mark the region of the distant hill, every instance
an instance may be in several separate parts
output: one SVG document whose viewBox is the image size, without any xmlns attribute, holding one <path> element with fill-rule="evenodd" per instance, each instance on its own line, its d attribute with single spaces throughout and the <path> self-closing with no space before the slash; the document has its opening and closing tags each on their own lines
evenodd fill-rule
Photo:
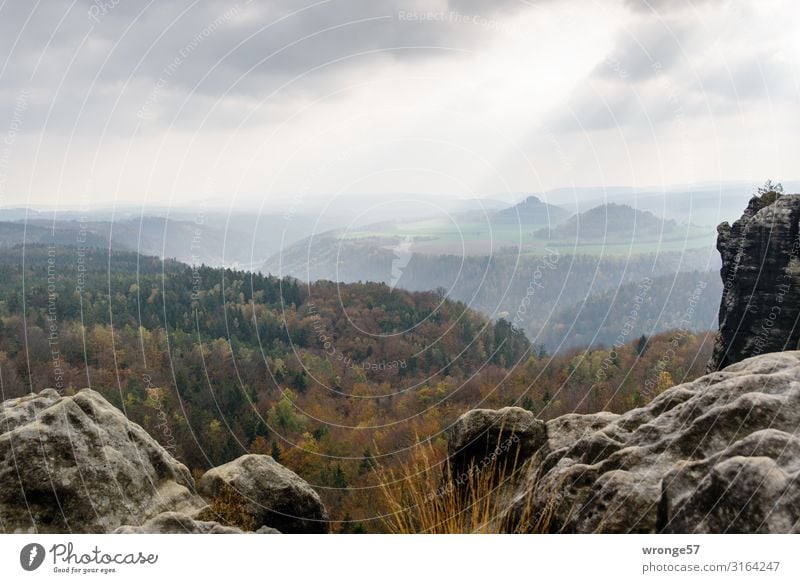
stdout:
<svg viewBox="0 0 800 583">
<path fill-rule="evenodd" d="M 658 216 L 689 224 L 715 226 L 724 221 L 733 222 L 739 218 L 741 205 L 745 204 L 757 187 L 761 186 L 761 181 L 747 181 L 701 182 L 697 183 L 649 186 L 639 188 L 623 187 L 613 187 L 563 188 L 546 191 L 547 198 L 576 213 L 585 211 L 597 206 L 611 202 L 628 205 L 641 210 L 651 211 Z M 785 192 L 800 192 L 800 181 L 782 181 Z"/>
<path fill-rule="evenodd" d="M 86 232 L 82 234 L 79 242 L 79 229 L 57 223 L 54 229 L 52 221 L 39 223 L 32 223 L 0 222 L 0 248 L 8 248 L 23 244 L 30 245 L 34 244 L 81 245 L 88 247 L 108 248 L 108 239 L 93 232 Z"/>
<path fill-rule="evenodd" d="M 520 224 L 523 227 L 537 227 L 557 224 L 568 218 L 570 213 L 566 210 L 560 207 L 543 202 L 538 197 L 531 195 L 521 202 L 509 208 L 495 212 L 492 216 L 492 222 Z"/>
<path fill-rule="evenodd" d="M 393 267 L 399 268 L 398 255 L 393 249 L 391 243 L 397 248 L 403 243 L 399 237 L 389 238 L 365 237 L 357 239 L 341 239 L 336 236 L 339 232 L 327 232 L 312 238 L 308 238 L 288 246 L 268 259 L 260 268 L 262 272 L 280 275 L 289 275 L 308 282 L 326 280 L 350 283 L 368 281 L 391 283 Z"/>
<path fill-rule="evenodd" d="M 631 240 L 658 239 L 665 235 L 670 235 L 679 228 L 675 221 L 662 219 L 647 211 L 641 211 L 627 205 L 609 203 L 572 216 L 562 224 L 554 228 L 538 230 L 534 236 L 559 240 L 573 240 L 583 242 L 602 242 Z"/>
<path fill-rule="evenodd" d="M 9 247 L 38 244 L 67 245 L 141 252 L 145 254 L 179 259 L 188 262 L 212 264 L 220 262 L 219 254 L 223 245 L 224 233 L 217 229 L 206 227 L 202 228 L 189 221 L 170 220 L 159 217 L 144 217 L 111 222 L 103 221 L 56 220 L 41 218 L 30 219 L 25 222 L 0 222 L 0 246 Z"/>
<path fill-rule="evenodd" d="M 304 231 L 313 230 L 313 221 L 304 217 L 295 217 L 291 223 L 283 217 L 234 214 L 230 215 L 200 211 L 193 217 L 184 213 L 172 218 L 156 216 L 128 217 L 112 221 L 96 219 L 93 215 L 81 221 L 72 214 L 61 214 L 55 221 L 43 213 L 30 211 L 27 220 L 13 220 L 25 210 L 2 214 L 5 221 L 0 221 L 0 249 L 25 244 L 81 245 L 87 247 L 132 251 L 154 256 L 177 259 L 186 263 L 248 268 L 254 264 L 258 266 L 285 242 L 291 243 L 299 239 Z"/>
</svg>

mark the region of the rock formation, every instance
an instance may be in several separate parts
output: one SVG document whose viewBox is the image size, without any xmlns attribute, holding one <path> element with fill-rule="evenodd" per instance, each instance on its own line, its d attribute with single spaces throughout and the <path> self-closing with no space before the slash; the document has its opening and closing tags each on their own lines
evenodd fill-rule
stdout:
<svg viewBox="0 0 800 583">
<path fill-rule="evenodd" d="M 510 470 L 516 460 L 523 460 L 530 457 L 541 448 L 546 439 L 545 424 L 528 411 L 517 407 L 508 407 L 498 410 L 478 409 L 470 411 L 460 417 L 452 428 L 448 444 L 448 457 L 455 476 L 468 470 L 470 465 L 484 466 L 500 457 L 505 459 L 497 459 L 498 464 L 507 461 L 506 465 Z"/>
<path fill-rule="evenodd" d="M 140 534 L 144 533 L 151 534 L 244 534 L 242 530 L 236 527 L 225 526 L 215 521 L 206 521 L 198 520 L 179 512 L 164 512 L 138 526 L 127 525 L 117 528 L 113 533 L 118 534 Z"/>
<path fill-rule="evenodd" d="M 748 357 L 766 353 L 799 348 L 800 332 L 798 321 L 800 312 L 800 195 L 781 195 L 769 193 L 760 198 L 753 197 L 741 218 L 732 225 L 723 222 L 718 228 L 717 246 L 722 258 L 723 293 L 719 313 L 719 330 L 712 357 L 708 365 L 709 371 L 718 370 Z"/>
<path fill-rule="evenodd" d="M 665 533 L 777 533 L 800 532 L 800 351 L 759 355 L 666 391 L 644 407 L 621 414 L 566 415 L 547 422 L 540 447 L 527 461 L 524 480 L 517 481 L 509 514 L 513 517 L 523 516 L 526 505 L 531 509 L 524 523 L 517 521 L 513 530 L 530 531 L 543 524 L 548 532 Z M 495 419 L 486 415 L 482 432 L 472 411 L 471 432 L 475 436 L 496 434 Z M 475 438 L 472 448 L 487 447 Z M 527 423 L 526 416 L 520 413 L 516 419 Z"/>
<path fill-rule="evenodd" d="M 245 534 L 249 532 L 236 527 L 223 525 L 218 522 L 200 520 L 179 512 L 165 512 L 147 521 L 139 526 L 126 525 L 116 529 L 113 534 Z M 280 531 L 270 527 L 263 526 L 253 532 L 257 534 L 280 534 Z"/>
<path fill-rule="evenodd" d="M 243 532 L 238 528 L 223 525 L 213 519 L 215 485 L 224 478 L 260 504 L 251 530 L 274 534 L 276 526 L 284 526 L 287 532 L 327 532 L 327 515 L 316 493 L 300 478 L 267 456 L 248 456 L 209 471 L 203 487 L 211 496 L 208 502 L 196 494 L 194 481 L 188 469 L 174 458 L 138 425 L 130 421 L 95 391 L 86 388 L 73 396 L 62 396 L 52 388 L 0 404 L 0 533 L 104 533 L 108 532 L 201 533 Z"/>
<path fill-rule="evenodd" d="M 124 524 L 138 524 L 168 510 L 192 513 L 206 505 L 194 492 L 194 482 L 188 469 L 177 461 L 139 426 L 131 422 L 97 392 L 86 388 L 73 396 L 62 397 L 55 390 L 48 390 L 0 403 L 0 489 L 0 529 L 6 532 L 109 532 Z"/>
<path fill-rule="evenodd" d="M 327 533 L 329 529 L 328 516 L 318 494 L 301 478 L 266 455 L 245 455 L 233 461 L 212 469 L 203 475 L 199 483 L 199 491 L 209 500 L 219 497 L 226 488 L 233 491 L 245 506 L 245 513 L 254 521 L 254 529 L 266 525 L 276 528 L 283 533 Z"/>
</svg>

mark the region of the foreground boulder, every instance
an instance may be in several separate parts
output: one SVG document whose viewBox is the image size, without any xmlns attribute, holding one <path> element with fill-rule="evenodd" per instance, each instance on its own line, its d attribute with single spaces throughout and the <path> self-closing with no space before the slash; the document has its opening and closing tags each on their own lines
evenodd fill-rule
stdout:
<svg viewBox="0 0 800 583">
<path fill-rule="evenodd" d="M 546 443 L 545 425 L 529 411 L 518 407 L 508 407 L 498 410 L 478 409 L 467 412 L 458 419 L 452 428 L 448 444 L 448 455 L 454 475 L 459 475 L 469 470 L 470 465 L 480 468 L 492 465 L 496 468 L 503 465 L 510 471 L 517 461 L 528 459 Z"/>
<path fill-rule="evenodd" d="M 187 468 L 177 461 L 139 426 L 129 420 L 95 391 L 86 388 L 73 396 L 62 396 L 52 388 L 38 393 L 0 403 L 0 531 L 8 533 L 105 533 L 127 524 L 140 524 L 168 510 L 190 514 L 206 506 L 205 502 L 194 493 L 194 482 Z"/>
<path fill-rule="evenodd" d="M 546 423 L 546 441 L 525 469 L 528 479 L 518 482 L 508 516 L 521 517 L 510 530 L 579 533 L 659 533 L 800 533 L 800 351 L 759 355 L 664 392 L 646 406 L 623 414 L 566 415 Z"/>
<path fill-rule="evenodd" d="M 731 225 L 723 223 L 719 226 L 717 246 L 722 260 L 723 293 L 719 313 L 719 331 L 712 356 L 708 366 L 709 371 L 718 370 L 746 358 L 766 353 L 800 348 L 800 227 L 800 195 L 781 195 L 768 193 L 761 197 L 753 197 L 741 218 Z"/>
<path fill-rule="evenodd" d="M 206 501 L 195 493 L 195 483 L 188 469 L 174 458 L 138 425 L 130 421 L 97 392 L 86 388 L 73 396 L 62 396 L 53 389 L 0 403 L 0 533 L 179 533 L 214 534 L 250 532 L 263 533 L 297 532 L 328 532 L 327 514 L 318 496 L 305 481 L 267 456 L 246 456 L 205 473 L 201 487 L 210 496 Z M 237 520 L 214 520 L 216 509 L 221 509 Z M 228 496 L 220 507 L 221 494 L 235 493 L 235 499 Z"/>
<path fill-rule="evenodd" d="M 329 529 L 328 515 L 317 493 L 302 479 L 293 472 L 276 462 L 270 456 L 250 454 L 210 470 L 203 475 L 199 482 L 199 492 L 212 503 L 213 510 L 215 500 L 223 500 L 221 507 L 242 506 L 240 514 L 247 517 L 253 530 L 266 526 L 274 528 L 283 533 L 327 533 Z"/>
</svg>

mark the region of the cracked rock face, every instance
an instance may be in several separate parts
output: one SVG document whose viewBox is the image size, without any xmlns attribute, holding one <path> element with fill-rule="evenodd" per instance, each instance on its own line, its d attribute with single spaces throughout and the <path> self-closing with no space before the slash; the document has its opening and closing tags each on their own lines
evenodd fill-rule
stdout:
<svg viewBox="0 0 800 583">
<path fill-rule="evenodd" d="M 127 524 L 140 524 L 168 510 L 190 514 L 207 505 L 194 492 L 194 482 L 188 469 L 176 460 L 138 425 L 130 421 L 95 391 L 86 388 L 73 396 L 62 396 L 52 388 L 0 404 L 0 533 L 105 533 Z"/>
<path fill-rule="evenodd" d="M 722 265 L 723 294 L 719 314 L 720 328 L 708 367 L 709 371 L 718 370 L 749 357 L 772 352 L 800 349 L 800 327 L 797 322 L 800 315 L 800 195 L 782 195 L 769 205 L 766 199 L 753 198 L 741 218 L 732 225 L 723 222 L 718 228 L 717 247 L 721 255 Z"/>
<path fill-rule="evenodd" d="M 531 502 L 535 515 L 551 514 L 548 531 L 575 533 L 659 533 L 800 533 L 800 352 L 792 351 L 759 355 L 666 391 L 646 406 L 617 416 L 609 413 L 562 416 L 546 423 L 546 442 L 530 460 L 529 479 L 514 492 L 511 516 L 520 515 L 520 505 Z"/>
</svg>

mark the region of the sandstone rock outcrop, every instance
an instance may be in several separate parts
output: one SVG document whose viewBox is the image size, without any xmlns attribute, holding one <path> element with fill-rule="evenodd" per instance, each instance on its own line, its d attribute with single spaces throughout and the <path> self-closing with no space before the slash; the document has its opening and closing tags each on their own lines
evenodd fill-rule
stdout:
<svg viewBox="0 0 800 583">
<path fill-rule="evenodd" d="M 507 459 L 509 471 L 515 460 L 529 459 L 546 441 L 545 427 L 543 422 L 537 419 L 530 411 L 517 407 L 507 407 L 499 410 L 477 409 L 468 412 L 460 417 L 452 428 L 448 442 L 448 455 L 452 469 L 456 475 L 466 471 L 470 465 L 484 466 L 491 462 L 504 463 L 500 458 Z"/>
<path fill-rule="evenodd" d="M 800 351 L 759 355 L 666 391 L 645 406 L 622 414 L 566 415 L 546 423 L 546 440 L 525 468 L 527 479 L 516 484 L 510 516 L 523 516 L 522 507 L 529 504 L 534 518 L 515 526 L 514 530 L 529 531 L 543 514 L 547 532 L 668 533 L 777 533 L 800 532 Z"/>
<path fill-rule="evenodd" d="M 718 228 L 717 246 L 722 258 L 723 293 L 719 313 L 719 330 L 712 357 L 708 365 L 709 371 L 718 370 L 749 357 L 767 353 L 800 348 L 800 243 L 800 194 L 778 196 L 770 193 L 760 198 L 753 197 L 741 218 L 732 224 L 722 223 Z"/>
<path fill-rule="evenodd" d="M 177 461 L 139 426 L 129 420 L 95 391 L 86 388 L 73 396 L 62 396 L 52 388 L 37 393 L 3 402 L 0 408 L 0 530 L 7 533 L 19 532 L 60 533 L 110 532 L 124 524 L 140 524 L 167 510 L 192 513 L 206 505 L 194 492 L 194 482 L 188 469 Z"/>
<path fill-rule="evenodd" d="M 327 533 L 329 529 L 328 515 L 317 493 L 302 479 L 293 472 L 276 462 L 270 456 L 250 454 L 210 470 L 203 475 L 198 484 L 200 493 L 210 501 L 224 494 L 226 490 L 235 492 L 246 507 L 245 513 L 253 520 L 255 529 L 264 526 L 273 527 L 283 533 Z"/>
<path fill-rule="evenodd" d="M 116 529 L 113 534 L 247 534 L 252 532 L 243 530 L 237 527 L 223 525 L 216 521 L 208 521 L 200 520 L 179 512 L 165 512 L 153 518 L 138 526 L 126 525 Z M 253 532 L 256 534 L 282 534 L 277 530 L 265 525 Z"/>
<path fill-rule="evenodd" d="M 73 396 L 62 396 L 52 388 L 0 404 L 0 533 L 241 533 L 241 529 L 205 519 L 222 484 L 228 484 L 249 496 L 253 513 L 253 531 L 258 533 L 297 532 L 328 532 L 327 514 L 318 496 L 305 481 L 267 456 L 247 456 L 206 472 L 201 488 L 210 495 L 208 501 L 197 495 L 194 481 L 188 469 L 174 458 L 138 425 L 130 421 L 97 392 L 86 388 Z"/>
<path fill-rule="evenodd" d="M 127 525 L 117 528 L 113 533 L 118 534 L 242 534 L 245 532 L 238 528 L 222 525 L 215 521 L 204 521 L 195 519 L 185 514 L 177 512 L 164 512 L 138 526 Z"/>
</svg>

